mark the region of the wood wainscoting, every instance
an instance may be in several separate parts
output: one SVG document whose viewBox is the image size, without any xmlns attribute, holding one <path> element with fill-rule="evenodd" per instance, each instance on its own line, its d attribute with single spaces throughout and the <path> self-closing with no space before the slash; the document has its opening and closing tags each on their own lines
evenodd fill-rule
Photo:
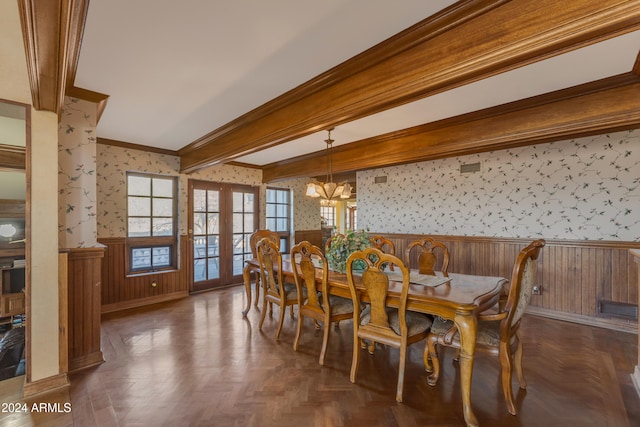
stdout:
<svg viewBox="0 0 640 427">
<path fill-rule="evenodd" d="M 322 229 L 316 230 L 296 230 L 294 238 L 295 238 L 295 243 L 299 243 L 303 241 L 307 241 L 314 245 L 319 246 L 317 247 L 323 248 L 322 237 Z"/>
<path fill-rule="evenodd" d="M 69 327 L 68 346 L 68 371 L 73 371 L 96 365 L 104 362 L 101 346 L 100 310 L 101 298 L 101 264 L 105 250 L 104 246 L 94 248 L 76 248 L 68 249 L 68 266 L 67 273 L 68 287 L 67 291 L 68 299 L 68 323 Z"/>
<path fill-rule="evenodd" d="M 598 313 L 599 300 L 603 300 L 638 305 L 638 272 L 629 249 L 640 249 L 640 242 L 583 241 L 547 240 L 547 244 L 542 251 L 538 266 L 537 284 L 541 287 L 541 295 L 533 295 L 527 311 L 533 314 L 595 326 L 638 333 L 638 321 Z M 449 272 L 505 277 L 509 278 L 518 252 L 534 239 L 528 239 L 431 235 L 446 244 L 450 252 Z M 379 234 L 389 238 L 395 244 L 396 254 L 402 258 L 409 242 L 425 236 L 420 235 L 376 233 L 370 231 L 370 235 Z"/>
<path fill-rule="evenodd" d="M 126 238 L 98 238 L 99 242 L 107 247 L 106 253 L 102 265 L 102 313 L 110 312 L 186 297 L 189 293 L 189 275 L 192 269 L 187 264 L 187 251 L 188 237 L 185 235 L 180 237 L 180 245 L 179 258 L 180 268 L 176 270 L 132 275 L 127 275 L 125 259 L 127 255 Z"/>
</svg>

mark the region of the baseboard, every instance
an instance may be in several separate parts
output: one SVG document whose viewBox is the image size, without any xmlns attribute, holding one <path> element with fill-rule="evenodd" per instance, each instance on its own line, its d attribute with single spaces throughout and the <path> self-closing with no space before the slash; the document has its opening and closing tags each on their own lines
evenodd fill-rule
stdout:
<svg viewBox="0 0 640 427">
<path fill-rule="evenodd" d="M 101 310 L 102 314 L 124 310 L 169 301 L 184 298 L 189 296 L 189 292 L 185 290 L 185 291 L 176 292 L 152 297 L 120 302 L 111 304 L 102 305 Z"/>
<path fill-rule="evenodd" d="M 606 319 L 601 319 L 593 317 L 551 310 L 529 305 L 526 310 L 526 313 L 534 315 L 586 325 L 635 334 L 638 335 L 638 326 L 635 324 L 626 325 L 618 323 L 612 323 Z"/>
<path fill-rule="evenodd" d="M 69 360 L 69 372 L 74 372 L 83 369 L 99 365 L 99 364 L 104 363 L 104 359 L 102 351 L 96 351 L 80 357 L 74 358 Z"/>
<path fill-rule="evenodd" d="M 25 399 L 50 393 L 59 391 L 60 390 L 69 387 L 70 384 L 67 373 L 64 373 L 34 381 L 24 383 L 23 396 Z"/>
</svg>

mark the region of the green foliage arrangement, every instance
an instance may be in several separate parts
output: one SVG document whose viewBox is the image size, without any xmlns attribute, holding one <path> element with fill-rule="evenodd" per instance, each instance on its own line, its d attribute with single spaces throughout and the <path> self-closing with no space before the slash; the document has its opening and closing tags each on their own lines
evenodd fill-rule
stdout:
<svg viewBox="0 0 640 427">
<path fill-rule="evenodd" d="M 362 229 L 358 231 L 348 230 L 345 235 L 337 235 L 332 241 L 325 256 L 330 270 L 346 273 L 346 262 L 348 258 L 353 252 L 364 249 L 370 246 L 370 238 L 367 230 Z M 354 269 L 365 269 L 364 261 L 360 260 L 356 260 L 353 265 Z"/>
</svg>

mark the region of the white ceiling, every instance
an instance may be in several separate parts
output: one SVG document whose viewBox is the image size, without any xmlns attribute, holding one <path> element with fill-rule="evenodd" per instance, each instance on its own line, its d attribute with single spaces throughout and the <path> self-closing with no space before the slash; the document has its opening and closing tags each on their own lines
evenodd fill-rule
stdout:
<svg viewBox="0 0 640 427">
<path fill-rule="evenodd" d="M 236 0 L 232 1 L 212 0 L 91 0 L 76 75 L 75 86 L 111 95 L 97 130 L 99 137 L 174 150 L 178 150 L 215 129 L 452 4 L 453 0 L 403 0 L 399 2 L 384 0 Z M 465 113 L 631 71 L 640 47 L 640 31 L 628 34 L 502 74 L 340 126 L 331 133 L 337 145 Z M 325 131 L 234 160 L 260 165 L 324 149 Z"/>
</svg>

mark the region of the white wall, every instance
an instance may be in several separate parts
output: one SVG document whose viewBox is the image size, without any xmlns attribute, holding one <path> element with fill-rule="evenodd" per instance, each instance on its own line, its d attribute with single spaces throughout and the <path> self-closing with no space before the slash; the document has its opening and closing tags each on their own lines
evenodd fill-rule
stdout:
<svg viewBox="0 0 640 427">
<path fill-rule="evenodd" d="M 368 227 L 375 232 L 530 238 L 542 237 L 550 239 L 640 241 L 640 129 L 538 145 L 365 171 L 357 173 L 359 227 Z M 481 172 L 460 174 L 460 164 L 481 162 Z M 387 175 L 387 184 L 374 184 L 374 177 Z"/>
</svg>

